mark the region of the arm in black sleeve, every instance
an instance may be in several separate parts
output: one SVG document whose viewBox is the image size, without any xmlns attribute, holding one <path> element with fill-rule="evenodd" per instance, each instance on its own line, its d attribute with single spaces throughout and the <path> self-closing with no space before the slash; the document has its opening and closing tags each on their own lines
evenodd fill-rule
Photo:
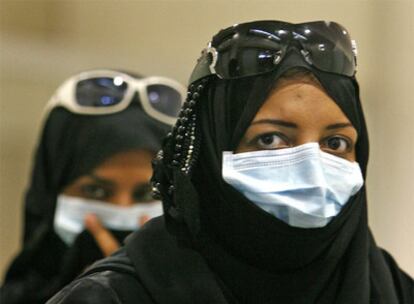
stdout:
<svg viewBox="0 0 414 304">
<path fill-rule="evenodd" d="M 94 303 L 107 304 L 130 304 L 134 303 L 145 304 L 154 304 L 142 286 L 135 277 L 129 275 L 108 270 L 109 271 L 98 272 L 80 278 L 72 282 L 47 302 L 47 304 L 90 304 Z"/>
</svg>

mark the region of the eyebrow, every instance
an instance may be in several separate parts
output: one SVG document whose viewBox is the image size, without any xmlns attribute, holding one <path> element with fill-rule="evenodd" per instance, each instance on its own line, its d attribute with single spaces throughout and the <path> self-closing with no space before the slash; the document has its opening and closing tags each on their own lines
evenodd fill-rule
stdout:
<svg viewBox="0 0 414 304">
<path fill-rule="evenodd" d="M 333 124 L 326 127 L 327 131 L 328 130 L 343 128 L 352 127 L 353 129 L 353 125 L 350 123 L 335 123 L 337 124 Z"/>
<path fill-rule="evenodd" d="M 282 120 L 272 119 L 260 119 L 262 120 L 258 120 L 251 123 L 251 125 L 260 124 L 271 124 L 278 125 L 290 128 L 298 128 L 297 124 L 290 122 Z"/>
<path fill-rule="evenodd" d="M 298 125 L 294 123 L 282 120 L 274 119 L 263 119 L 252 122 L 251 125 L 262 124 L 270 124 L 277 125 L 290 128 L 298 128 Z M 324 129 L 329 130 L 338 129 L 342 128 L 353 127 L 352 123 L 347 122 L 345 123 L 339 123 L 331 124 Z"/>
<path fill-rule="evenodd" d="M 94 180 L 94 181 L 100 184 L 101 184 L 109 186 L 113 186 L 116 184 L 110 180 L 100 177 L 92 173 L 87 176 L 91 178 Z"/>
</svg>

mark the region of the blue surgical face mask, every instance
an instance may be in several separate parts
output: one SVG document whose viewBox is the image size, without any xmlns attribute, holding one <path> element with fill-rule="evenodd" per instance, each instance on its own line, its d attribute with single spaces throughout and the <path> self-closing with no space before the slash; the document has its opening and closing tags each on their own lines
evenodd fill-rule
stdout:
<svg viewBox="0 0 414 304">
<path fill-rule="evenodd" d="M 291 226 L 305 228 L 316 228 L 325 226 L 338 214 L 351 197 L 360 190 L 364 182 L 360 168 L 358 164 L 330 154 L 320 150 L 318 143 L 309 143 L 297 147 L 275 150 L 265 150 L 234 154 L 230 152 L 223 152 L 223 159 L 222 176 L 225 181 L 258 206 Z"/>
<path fill-rule="evenodd" d="M 54 229 L 57 234 L 68 246 L 72 245 L 77 236 L 84 230 L 84 219 L 87 214 L 95 214 L 101 222 L 103 226 L 109 229 L 124 231 L 131 231 L 139 228 L 139 218 L 144 217 L 151 218 L 157 216 L 162 215 L 162 203 L 158 201 L 137 204 L 127 207 L 99 201 L 64 195 L 63 194 L 58 196 L 56 209 L 54 219 Z"/>
</svg>

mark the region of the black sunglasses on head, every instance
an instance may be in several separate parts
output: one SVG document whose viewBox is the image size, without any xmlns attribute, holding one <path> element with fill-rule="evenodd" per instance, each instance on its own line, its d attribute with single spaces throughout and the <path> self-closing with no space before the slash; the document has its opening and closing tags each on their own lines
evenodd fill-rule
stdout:
<svg viewBox="0 0 414 304">
<path fill-rule="evenodd" d="M 190 84 L 209 75 L 214 74 L 223 79 L 234 79 L 261 74 L 274 70 L 290 50 L 294 49 L 300 52 L 307 63 L 322 71 L 334 73 L 351 77 L 355 75 L 356 69 L 356 57 L 357 51 L 355 41 L 351 39 L 347 30 L 338 23 L 326 21 L 318 21 L 296 24 L 279 21 L 256 21 L 236 25 L 220 31 L 212 40 L 202 54 L 190 78 Z"/>
</svg>

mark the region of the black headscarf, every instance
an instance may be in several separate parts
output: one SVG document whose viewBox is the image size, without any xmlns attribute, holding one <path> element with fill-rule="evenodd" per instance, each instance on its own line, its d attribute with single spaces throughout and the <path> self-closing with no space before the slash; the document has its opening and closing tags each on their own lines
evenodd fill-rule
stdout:
<svg viewBox="0 0 414 304">
<path fill-rule="evenodd" d="M 103 256 L 92 236 L 86 230 L 78 236 L 73 246 L 68 248 L 53 231 L 53 222 L 57 196 L 67 186 L 79 177 L 91 172 L 105 160 L 118 153 L 139 149 L 147 150 L 155 154 L 161 147 L 162 139 L 168 131 L 170 127 L 148 116 L 142 108 L 137 93 L 127 109 L 117 113 L 106 115 L 86 115 L 74 114 L 61 107 L 54 108 L 46 118 L 35 155 L 31 179 L 25 200 L 24 229 L 23 249 L 11 265 L 6 275 L 5 286 L 11 282 L 15 285 L 14 289 L 16 295 L 20 293 L 26 295 L 22 303 L 42 303 L 60 287 L 72 279 L 89 264 Z M 112 231 L 118 240 L 123 239 L 126 235 L 122 232 Z"/>
<path fill-rule="evenodd" d="M 368 302 L 369 292 L 369 277 L 367 260 L 361 265 L 362 257 L 368 257 L 368 230 L 366 212 L 365 188 L 361 190 L 335 219 L 324 228 L 314 229 L 295 228 L 284 223 L 257 207 L 237 191 L 223 181 L 221 174 L 221 153 L 225 150 L 235 150 L 242 136 L 279 77 L 290 68 L 300 66 L 296 60 L 285 61 L 275 73 L 237 81 L 217 81 L 210 91 L 210 97 L 206 103 L 206 110 L 201 110 L 202 131 L 205 139 L 205 147 L 210 147 L 210 152 L 202 148 L 197 172 L 196 187 L 203 199 L 201 203 L 202 225 L 207 237 L 212 239 L 211 243 L 202 249 L 208 260 L 230 291 L 241 303 L 270 303 L 274 302 L 289 303 L 349 303 L 349 299 L 357 299 L 363 303 Z M 362 111 L 358 111 L 359 105 L 355 82 L 351 79 L 319 72 L 307 66 L 319 80 L 323 86 L 344 112 L 358 131 L 357 159 L 365 176 L 368 153 L 368 140 Z M 209 126 L 226 126 L 218 132 Z M 228 105 L 230 109 L 217 109 L 222 105 Z M 350 298 L 346 291 L 348 288 L 354 293 Z M 217 117 L 217 113 L 225 113 L 227 117 Z M 220 189 L 213 192 L 207 189 Z M 206 180 L 202 175 L 211 177 Z"/>
<path fill-rule="evenodd" d="M 315 75 L 329 95 L 346 115 L 358 132 L 358 141 L 356 147 L 356 157 L 365 178 L 368 159 L 368 136 L 359 96 L 358 82 L 353 78 L 322 72 L 310 66 L 297 53 L 291 53 L 274 72 L 235 80 L 225 80 L 212 76 L 198 88 L 205 87 L 198 97 L 196 117 L 197 137 L 192 174 L 186 175 L 167 163 L 173 159 L 173 147 L 179 133 L 179 127 L 170 139 L 173 144 L 164 145 L 163 161 L 158 164 L 155 175 L 161 183 L 160 189 L 163 193 L 167 224 L 171 232 L 182 238 L 187 228 L 194 248 L 202 254 L 215 274 L 229 300 L 235 303 L 369 303 L 397 303 L 397 290 L 393 285 L 390 272 L 386 266 L 381 252 L 375 244 L 368 227 L 366 194 L 365 186 L 348 202 L 339 215 L 323 228 L 309 229 L 291 227 L 258 207 L 224 181 L 221 174 L 222 151 L 235 150 L 250 123 L 280 77 L 288 70 L 294 68 L 305 68 Z M 189 90 L 199 94 L 197 84 L 193 84 Z M 167 187 L 162 187 L 168 180 L 171 184 L 166 192 Z"/>
</svg>

